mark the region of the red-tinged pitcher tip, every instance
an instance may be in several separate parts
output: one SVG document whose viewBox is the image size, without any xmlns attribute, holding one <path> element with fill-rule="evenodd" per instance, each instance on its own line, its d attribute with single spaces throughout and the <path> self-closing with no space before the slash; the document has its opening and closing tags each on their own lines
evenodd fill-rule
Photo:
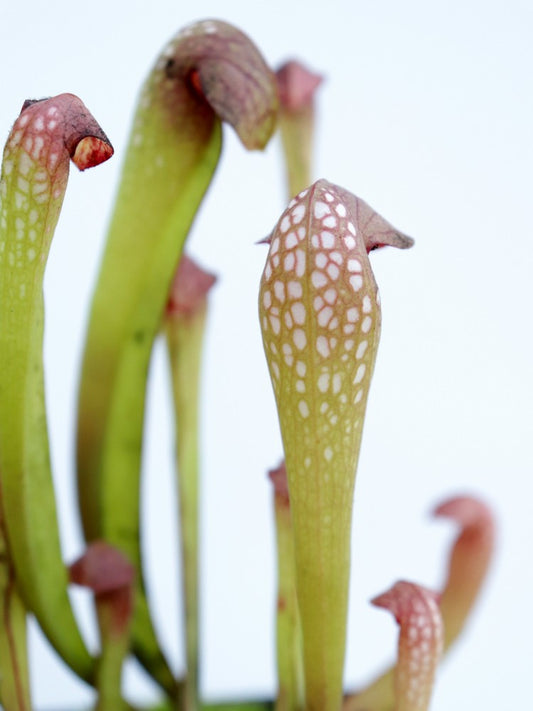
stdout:
<svg viewBox="0 0 533 711">
<path fill-rule="evenodd" d="M 289 503 L 289 493 L 286 468 L 284 461 L 281 461 L 278 467 L 268 471 L 268 476 L 273 485 L 275 494 L 278 498 L 288 505 Z"/>
<path fill-rule="evenodd" d="M 113 148 L 108 138 L 81 100 L 74 95 L 66 93 L 50 98 L 33 100 L 29 99 L 24 102 L 20 115 L 15 123 L 13 135 L 20 136 L 18 140 L 23 141 L 24 150 L 35 160 L 39 160 L 49 155 L 49 169 L 54 170 L 59 161 L 60 152 L 66 149 L 71 159 L 81 171 L 96 166 L 113 156 Z"/>
<path fill-rule="evenodd" d="M 495 525 L 493 515 L 491 510 L 483 501 L 471 496 L 457 496 L 441 503 L 434 509 L 433 514 L 436 517 L 450 518 L 459 524 L 463 530 L 469 529 L 484 530 L 488 533 L 493 533 Z"/>
<path fill-rule="evenodd" d="M 207 294 L 218 279 L 215 275 L 203 269 L 191 258 L 183 253 L 172 284 L 167 305 L 167 316 L 180 315 L 192 315 L 205 305 Z"/>
<path fill-rule="evenodd" d="M 89 588 L 97 595 L 106 594 L 131 586 L 135 575 L 134 567 L 119 550 L 103 541 L 95 541 L 88 546 L 86 552 L 69 567 L 69 575 L 72 583 Z"/>
<path fill-rule="evenodd" d="M 435 674 L 442 653 L 443 641 L 443 623 L 439 608 L 439 594 L 411 582 L 399 581 L 389 590 L 373 599 L 372 604 L 387 610 L 392 613 L 400 627 L 400 633 L 398 649 L 398 659 L 395 672 L 395 711 L 428 711 Z"/>
<path fill-rule="evenodd" d="M 288 111 L 297 111 L 311 106 L 313 101 L 316 90 L 323 80 L 322 76 L 312 72 L 299 62 L 292 60 L 282 65 L 276 72 L 276 76 L 281 107 Z"/>
<path fill-rule="evenodd" d="M 463 629 L 483 587 L 493 556 L 495 540 L 495 523 L 493 515 L 489 507 L 478 499 L 468 496 L 458 496 L 441 503 L 434 511 L 434 516 L 449 518 L 458 524 L 460 529 L 451 547 L 448 563 L 447 577 L 443 587 L 440 606 L 444 621 L 445 633 L 444 645 L 446 650 L 452 645 Z"/>
<path fill-rule="evenodd" d="M 207 103 L 219 118 L 233 126 L 244 146 L 249 149 L 263 149 L 274 131 L 277 117 L 278 105 L 275 77 L 250 39 L 230 24 L 216 20 L 205 20 L 186 27 L 169 43 L 160 60 L 166 80 L 185 81 L 191 92 Z"/>
</svg>

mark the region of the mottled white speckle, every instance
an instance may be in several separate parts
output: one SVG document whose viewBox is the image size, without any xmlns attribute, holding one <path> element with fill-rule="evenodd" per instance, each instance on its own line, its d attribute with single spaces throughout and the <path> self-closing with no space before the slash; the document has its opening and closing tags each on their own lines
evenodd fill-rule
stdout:
<svg viewBox="0 0 533 711">
<path fill-rule="evenodd" d="M 32 157 L 37 160 L 40 156 L 42 149 L 44 146 L 44 141 L 43 137 L 38 135 L 39 136 L 35 136 L 34 141 L 33 149 L 31 152 Z"/>
<path fill-rule="evenodd" d="M 297 224 L 301 222 L 306 212 L 306 208 L 304 204 L 298 204 L 292 211 L 291 216 L 293 224 Z"/>
<path fill-rule="evenodd" d="M 319 390 L 323 393 L 327 392 L 329 388 L 329 381 L 330 377 L 328 373 L 322 373 L 318 378 L 317 385 Z"/>
<path fill-rule="evenodd" d="M 288 215 L 285 215 L 282 219 L 280 225 L 280 230 L 283 234 L 285 233 L 289 230 L 290 226 L 290 221 Z"/>
<path fill-rule="evenodd" d="M 360 272 L 362 271 L 362 267 L 360 262 L 356 259 L 352 258 L 353 259 L 349 259 L 347 265 L 348 271 L 353 272 Z"/>
<path fill-rule="evenodd" d="M 298 238 L 295 232 L 290 232 L 287 236 L 285 240 L 285 245 L 286 249 L 293 249 L 298 243 Z"/>
<path fill-rule="evenodd" d="M 18 167 L 19 173 L 24 176 L 26 176 L 33 164 L 31 157 L 24 150 L 20 157 Z M 12 164 L 9 160 L 9 172 L 6 165 L 4 165 L 4 171 L 8 174 L 11 172 Z"/>
<path fill-rule="evenodd" d="M 48 190 L 48 186 L 47 183 L 41 182 L 37 182 L 33 184 L 32 188 L 32 192 L 35 196 L 36 195 L 43 193 Z"/>
<path fill-rule="evenodd" d="M 309 415 L 309 408 L 306 401 L 304 400 L 300 400 L 298 407 L 300 413 L 303 418 L 307 418 Z"/>
<path fill-rule="evenodd" d="M 362 305 L 362 309 L 363 313 L 368 313 L 372 310 L 371 301 L 368 295 L 365 295 L 363 299 Z"/>
<path fill-rule="evenodd" d="M 335 228 L 337 224 L 337 219 L 332 215 L 325 217 L 323 221 L 323 225 L 328 228 Z"/>
<path fill-rule="evenodd" d="M 330 209 L 327 203 L 321 201 L 317 201 L 314 205 L 314 214 L 315 218 L 320 219 L 329 214 L 330 214 Z"/>
<path fill-rule="evenodd" d="M 348 235 L 344 237 L 344 242 L 347 249 L 351 250 L 355 248 L 356 244 L 355 239 L 351 236 Z"/>
<path fill-rule="evenodd" d="M 302 297 L 303 290 L 300 282 L 294 281 L 289 281 L 287 287 L 287 291 L 290 298 L 294 299 L 298 299 Z"/>
<path fill-rule="evenodd" d="M 330 260 L 334 262 L 338 265 L 342 265 L 344 260 L 343 257 L 340 252 L 334 251 L 332 251 L 329 255 Z"/>
<path fill-rule="evenodd" d="M 361 329 L 364 333 L 368 333 L 371 327 L 372 321 L 371 317 L 370 316 L 366 316 L 363 321 L 361 325 Z"/>
<path fill-rule="evenodd" d="M 340 392 L 341 388 L 342 381 L 340 373 L 336 373 L 333 375 L 332 382 L 332 389 L 334 394 L 338 394 Z"/>
<path fill-rule="evenodd" d="M 353 384 L 357 384 L 361 382 L 365 374 L 366 369 L 366 365 L 362 362 L 358 367 L 353 383 Z"/>
<path fill-rule="evenodd" d="M 327 191 L 324 195 L 324 199 L 329 203 L 333 202 L 334 198 L 332 194 L 328 192 Z"/>
<path fill-rule="evenodd" d="M 352 222 L 348 222 L 348 229 L 350 233 L 354 236 L 356 235 L 356 231 L 354 226 Z"/>
<path fill-rule="evenodd" d="M 318 313 L 324 304 L 324 300 L 319 296 L 316 296 L 313 301 L 313 307 Z"/>
<path fill-rule="evenodd" d="M 319 336 L 316 340 L 316 348 L 319 354 L 325 358 L 329 357 L 330 353 L 330 349 L 328 341 L 325 336 Z"/>
<path fill-rule="evenodd" d="M 297 380 L 295 385 L 296 391 L 300 393 L 304 393 L 306 389 L 305 384 L 303 380 Z"/>
<path fill-rule="evenodd" d="M 333 456 L 333 449 L 332 451 L 331 447 L 327 446 L 324 450 L 324 456 L 327 461 L 331 461 L 331 460 Z"/>
<path fill-rule="evenodd" d="M 278 317 L 271 315 L 270 314 L 269 318 L 272 329 L 277 336 L 280 332 L 280 326 L 281 328 L 280 320 Z"/>
<path fill-rule="evenodd" d="M 299 376 L 303 378 L 306 374 L 306 366 L 305 362 L 301 361 L 297 361 L 296 366 L 296 371 Z"/>
<path fill-rule="evenodd" d="M 338 267 L 334 264 L 329 264 L 328 269 L 327 267 L 327 272 L 331 279 L 334 281 L 338 279 L 340 272 Z"/>
<path fill-rule="evenodd" d="M 318 268 L 322 269 L 326 267 L 328 260 L 325 254 L 321 252 L 315 256 L 315 263 Z"/>
<path fill-rule="evenodd" d="M 345 217 L 347 213 L 346 214 L 346 209 L 344 205 L 340 203 L 336 206 L 335 210 L 340 217 Z"/>
<path fill-rule="evenodd" d="M 318 270 L 314 270 L 311 275 L 311 279 L 312 283 L 315 288 L 320 288 L 326 285 L 328 280 L 324 273 Z"/>
<path fill-rule="evenodd" d="M 325 328 L 328 324 L 333 315 L 333 310 L 331 307 L 327 306 L 320 311 L 318 315 L 318 323 L 321 327 Z"/>
<path fill-rule="evenodd" d="M 335 239 L 334 235 L 330 232 L 326 231 L 321 231 L 321 244 L 324 249 L 332 249 L 335 245 Z"/>
<path fill-rule="evenodd" d="M 306 310 L 304 305 L 300 302 L 294 302 L 291 307 L 291 312 L 295 322 L 302 326 L 305 321 Z"/>
<path fill-rule="evenodd" d="M 332 288 L 328 288 L 324 293 L 324 298 L 327 303 L 331 305 L 332 305 L 336 302 L 338 295 L 336 289 Z"/>
<path fill-rule="evenodd" d="M 364 355 L 368 345 L 368 341 L 364 340 L 359 343 L 356 353 L 356 357 L 357 359 L 361 359 Z"/>
<path fill-rule="evenodd" d="M 291 252 L 285 256 L 284 261 L 284 269 L 286 272 L 290 272 L 294 269 L 296 260 L 295 256 L 293 252 Z"/>
<path fill-rule="evenodd" d="M 295 255 L 296 253 L 296 276 L 300 277 L 300 278 L 304 276 L 305 272 L 306 258 L 305 252 L 301 249 L 297 249 Z"/>
<path fill-rule="evenodd" d="M 273 285 L 275 297 L 276 297 L 278 301 L 283 302 L 285 301 L 285 286 L 283 282 L 278 280 Z"/>
<path fill-rule="evenodd" d="M 301 329 L 298 328 L 294 330 L 293 336 L 293 340 L 295 345 L 299 350 L 303 350 L 307 344 L 306 333 Z"/>
<path fill-rule="evenodd" d="M 26 179 L 21 176 L 19 176 L 17 181 L 17 185 L 19 189 L 20 189 L 22 193 L 28 193 L 29 189 L 29 183 Z"/>
<path fill-rule="evenodd" d="M 363 284 L 363 280 L 361 276 L 359 275 L 354 275 L 349 278 L 349 282 L 353 290 L 357 292 L 359 290 L 360 290 Z"/>
</svg>

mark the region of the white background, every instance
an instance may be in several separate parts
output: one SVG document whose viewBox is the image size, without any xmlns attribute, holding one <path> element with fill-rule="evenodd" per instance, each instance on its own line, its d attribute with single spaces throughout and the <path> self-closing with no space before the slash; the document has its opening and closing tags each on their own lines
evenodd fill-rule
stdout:
<svg viewBox="0 0 533 711">
<path fill-rule="evenodd" d="M 390 616 L 369 606 L 367 601 L 401 577 L 440 586 L 453 528 L 430 520 L 426 513 L 442 498 L 461 492 L 477 493 L 493 506 L 499 524 L 498 549 L 489 581 L 468 631 L 441 669 L 432 710 L 525 708 L 531 695 L 533 624 L 531 614 L 533 515 L 532 290 L 532 51 L 533 11 L 530 0 L 416 1 L 276 0 L 258 4 L 242 0 L 178 2 L 2 2 L 0 30 L 0 136 L 5 137 L 24 100 L 71 90 L 83 99 L 113 141 L 117 153 L 110 163 L 82 175 L 73 170 L 47 273 L 46 365 L 53 461 L 57 483 L 65 558 L 71 560 L 83 548 L 74 507 L 73 444 L 76 383 L 87 311 L 138 88 L 164 43 L 184 24 L 207 17 L 226 19 L 250 34 L 273 66 L 295 56 L 327 78 L 319 92 L 315 173 L 356 192 L 417 243 L 411 252 L 382 251 L 372 256 L 383 304 L 383 335 L 370 398 L 356 492 L 351 607 L 345 683 L 351 688 L 368 678 L 393 656 L 397 631 Z M 202 598 L 203 688 L 206 697 L 272 695 L 274 688 L 274 562 L 271 496 L 264 472 L 280 460 L 281 447 L 256 315 L 256 295 L 266 250 L 253 244 L 270 230 L 285 204 L 279 140 L 274 139 L 264 155 L 246 153 L 228 128 L 220 169 L 187 245 L 191 253 L 221 278 L 212 296 L 203 385 L 203 594 Z M 173 511 L 170 464 L 173 442 L 164 354 L 157 348 L 151 378 L 147 435 L 145 505 L 149 567 L 161 632 L 177 666 L 180 662 Z M 37 709 L 75 708 L 91 701 L 91 692 L 72 678 L 32 631 L 33 686 Z M 132 664 L 127 673 L 128 689 L 148 700 L 153 692 Z M 88 637 L 94 641 L 86 597 L 76 593 Z"/>
</svg>

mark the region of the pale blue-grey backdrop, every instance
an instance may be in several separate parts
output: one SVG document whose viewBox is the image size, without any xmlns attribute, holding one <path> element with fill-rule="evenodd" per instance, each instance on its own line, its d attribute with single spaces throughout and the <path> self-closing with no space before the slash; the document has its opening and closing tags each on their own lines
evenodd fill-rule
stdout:
<svg viewBox="0 0 533 711">
<path fill-rule="evenodd" d="M 440 671 L 433 710 L 526 708 L 531 691 L 533 625 L 529 611 L 533 581 L 532 342 L 531 331 L 533 236 L 531 225 L 533 100 L 531 88 L 533 9 L 529 0 L 373 1 L 319 0 L 258 2 L 198 0 L 188 4 L 163 0 L 78 3 L 63 0 L 2 2 L 0 33 L 0 136 L 4 139 L 25 98 L 71 91 L 84 100 L 114 142 L 116 156 L 108 164 L 82 175 L 74 170 L 50 258 L 45 288 L 47 313 L 45 353 L 52 450 L 66 560 L 79 555 L 82 544 L 73 502 L 73 413 L 85 320 L 139 85 L 165 41 L 186 23 L 210 16 L 231 21 L 252 36 L 272 66 L 295 56 L 326 77 L 318 97 L 315 175 L 349 187 L 418 242 L 411 252 L 384 251 L 371 256 L 383 297 L 383 336 L 370 397 L 356 492 L 351 603 L 346 686 L 360 684 L 392 657 L 397 633 L 392 619 L 367 601 L 400 577 L 439 587 L 453 527 L 429 520 L 428 511 L 443 498 L 463 491 L 478 494 L 493 506 L 499 525 L 498 549 L 489 582 L 467 632 Z M 221 278 L 212 296 L 203 385 L 203 499 L 202 686 L 206 697 L 271 696 L 275 685 L 274 640 L 274 563 L 271 494 L 264 472 L 280 460 L 281 447 L 256 315 L 256 295 L 266 249 L 253 245 L 270 230 L 285 203 L 279 140 L 274 139 L 264 155 L 247 154 L 227 129 L 223 160 L 187 245 L 194 256 Z M 172 429 L 164 353 L 159 344 L 153 357 L 146 436 L 144 504 L 148 569 L 160 632 L 177 667 L 181 664 L 176 555 L 171 478 Z M 37 708 L 74 708 L 90 702 L 91 692 L 72 678 L 31 628 L 33 686 Z M 130 693 L 149 700 L 154 692 L 132 662 L 124 680 Z M 90 643 L 94 643 L 88 597 L 77 591 L 74 596 Z"/>
</svg>

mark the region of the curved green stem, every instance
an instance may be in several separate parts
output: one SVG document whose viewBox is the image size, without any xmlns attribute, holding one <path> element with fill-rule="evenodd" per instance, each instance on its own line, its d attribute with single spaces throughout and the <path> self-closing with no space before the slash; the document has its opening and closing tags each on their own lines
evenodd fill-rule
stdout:
<svg viewBox="0 0 533 711">
<path fill-rule="evenodd" d="M 31 707 L 29 681 L 27 651 L 26 610 L 18 592 L 12 563 L 9 557 L 1 511 L 0 512 L 0 663 L 0 702 L 5 711 L 30 711 Z"/>
<path fill-rule="evenodd" d="M 15 124 L 5 148 L 0 186 L 0 399 L 0 477 L 3 514 L 18 587 L 28 609 L 33 612 L 47 637 L 63 659 L 84 679 L 91 680 L 94 664 L 86 649 L 76 623 L 67 594 L 67 574 L 62 560 L 49 454 L 44 388 L 43 351 L 44 310 L 42 288 L 47 256 L 66 188 L 70 157 L 82 171 L 111 157 L 112 149 L 106 137 L 79 99 L 68 93 L 54 98 L 37 102 L 27 102 Z"/>
<path fill-rule="evenodd" d="M 186 650 L 185 707 L 186 711 L 194 711 L 198 708 L 199 692 L 198 684 L 199 668 L 199 622 L 198 618 L 199 598 L 199 508 L 199 406 L 201 359 L 207 308 L 207 293 L 215 281 L 214 277 L 201 269 L 187 256 L 183 255 L 174 282 L 166 313 L 165 329 L 171 376 L 176 427 L 176 461 L 177 487 L 179 494 L 185 624 L 185 644 Z"/>
<path fill-rule="evenodd" d="M 168 290 L 190 227 L 212 177 L 221 151 L 221 119 L 232 123 L 247 148 L 264 147 L 273 129 L 275 102 L 273 78 L 254 46 L 244 35 L 225 23 L 203 22 L 184 30 L 164 50 L 142 90 L 91 312 L 80 387 L 77 454 L 79 499 L 85 535 L 90 540 L 100 536 L 117 547 L 134 563 L 137 571 L 136 605 L 132 633 L 133 649 L 143 665 L 168 694 L 176 695 L 176 684 L 160 648 L 151 622 L 143 582 L 139 536 L 139 483 L 146 380 L 154 337 L 158 333 Z"/>
</svg>

